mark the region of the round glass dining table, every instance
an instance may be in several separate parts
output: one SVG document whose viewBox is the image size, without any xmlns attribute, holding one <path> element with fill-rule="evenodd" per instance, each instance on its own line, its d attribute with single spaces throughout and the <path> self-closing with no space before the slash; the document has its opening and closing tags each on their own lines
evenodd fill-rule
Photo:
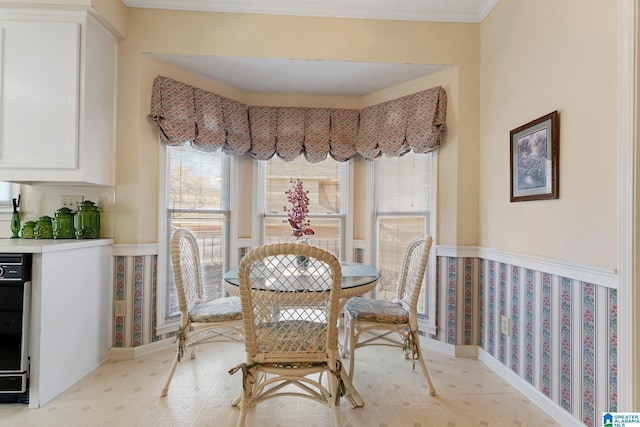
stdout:
<svg viewBox="0 0 640 427">
<path fill-rule="evenodd" d="M 361 296 L 374 289 L 380 276 L 380 274 L 376 268 L 365 264 L 350 262 L 341 262 L 342 277 L 341 288 L 341 306 L 350 298 L 356 296 Z M 231 295 L 238 296 L 239 290 L 238 267 L 234 267 L 226 272 L 223 276 L 225 288 Z"/>
</svg>

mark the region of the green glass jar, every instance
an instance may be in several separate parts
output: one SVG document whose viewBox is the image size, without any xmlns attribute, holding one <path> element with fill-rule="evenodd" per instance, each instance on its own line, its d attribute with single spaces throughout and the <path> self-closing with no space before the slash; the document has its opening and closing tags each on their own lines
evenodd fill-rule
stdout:
<svg viewBox="0 0 640 427">
<path fill-rule="evenodd" d="M 74 218 L 75 235 L 76 239 L 92 239 L 99 238 L 100 222 L 100 214 L 94 202 L 85 199 L 79 206 Z"/>
<path fill-rule="evenodd" d="M 74 221 L 74 212 L 70 209 L 66 207 L 62 207 L 56 211 L 52 222 L 53 234 L 53 239 L 68 239 L 75 238 Z"/>
<path fill-rule="evenodd" d="M 17 210 L 12 213 L 11 219 L 11 223 L 10 223 L 12 234 L 11 238 L 17 238 L 19 237 L 20 227 L 20 214 Z M 15 198 L 14 201 L 15 203 Z"/>
<path fill-rule="evenodd" d="M 24 239 L 33 239 L 35 238 L 34 231 L 36 225 L 36 221 L 28 221 L 24 223 L 22 230 L 21 237 Z"/>
<path fill-rule="evenodd" d="M 41 216 L 37 221 L 34 230 L 34 235 L 36 239 L 53 239 L 52 218 L 48 216 Z"/>
</svg>

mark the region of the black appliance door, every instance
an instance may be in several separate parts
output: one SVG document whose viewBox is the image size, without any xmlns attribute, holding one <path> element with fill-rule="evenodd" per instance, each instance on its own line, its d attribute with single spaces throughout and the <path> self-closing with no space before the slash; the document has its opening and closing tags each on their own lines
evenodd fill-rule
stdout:
<svg viewBox="0 0 640 427">
<path fill-rule="evenodd" d="M 22 346 L 24 298 L 24 282 L 14 283 L 0 282 L 0 371 L 22 371 L 26 368 L 21 366 L 22 360 Z"/>
</svg>

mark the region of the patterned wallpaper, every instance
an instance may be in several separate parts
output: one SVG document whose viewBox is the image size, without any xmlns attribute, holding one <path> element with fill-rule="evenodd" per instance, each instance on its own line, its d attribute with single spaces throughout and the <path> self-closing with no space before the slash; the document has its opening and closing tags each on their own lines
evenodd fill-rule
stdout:
<svg viewBox="0 0 640 427">
<path fill-rule="evenodd" d="M 532 386 L 558 407 L 563 409 L 588 426 L 595 426 L 602 412 L 618 410 L 617 289 L 483 258 L 438 256 L 437 261 L 436 307 L 438 330 L 431 338 L 453 346 L 477 346 Z M 113 346 L 117 348 L 134 348 L 168 338 L 174 334 L 155 335 L 157 288 L 157 255 L 115 256 L 114 301 L 123 300 L 126 305 L 126 316 L 113 316 Z M 510 327 L 507 335 L 501 334 L 501 315 L 510 318 Z"/>
<path fill-rule="evenodd" d="M 113 323 L 113 347 L 120 348 L 138 347 L 142 345 L 151 343 L 167 337 L 155 335 L 157 305 L 157 255 L 145 255 L 143 256 L 114 256 L 115 267 L 114 282 L 114 301 L 124 301 L 126 306 L 126 312 L 124 316 L 114 316 Z"/>
<path fill-rule="evenodd" d="M 437 307 L 439 330 L 433 338 L 452 345 L 476 345 L 528 383 L 554 403 L 588 426 L 596 426 L 602 412 L 618 410 L 617 290 L 612 288 L 491 260 L 476 258 L 439 257 L 437 261 L 439 290 Z M 507 336 L 501 333 L 501 316 L 511 319 Z"/>
</svg>

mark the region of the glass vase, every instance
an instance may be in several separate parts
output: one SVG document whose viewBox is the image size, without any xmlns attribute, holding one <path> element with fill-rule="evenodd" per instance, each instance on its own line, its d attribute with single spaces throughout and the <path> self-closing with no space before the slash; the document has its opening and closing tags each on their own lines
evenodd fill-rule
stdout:
<svg viewBox="0 0 640 427">
<path fill-rule="evenodd" d="M 308 258 L 309 257 L 307 257 L 303 255 L 297 255 L 296 258 L 296 265 L 299 270 L 306 270 L 308 267 L 310 262 Z M 302 236 L 297 238 L 296 243 L 303 244 L 308 244 L 308 240 L 306 236 Z"/>
</svg>

